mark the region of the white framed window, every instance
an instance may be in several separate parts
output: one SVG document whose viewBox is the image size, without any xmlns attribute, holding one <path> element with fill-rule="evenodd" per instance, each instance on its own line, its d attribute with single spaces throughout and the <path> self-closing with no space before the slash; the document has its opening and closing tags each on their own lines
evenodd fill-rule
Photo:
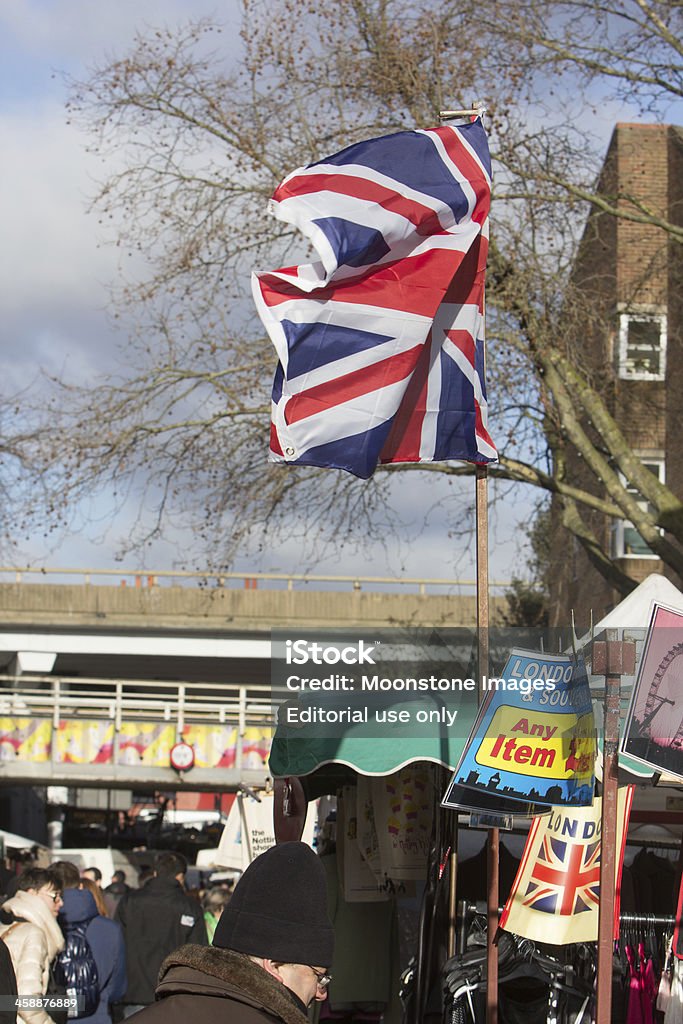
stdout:
<svg viewBox="0 0 683 1024">
<path fill-rule="evenodd" d="M 666 372 L 667 318 L 665 313 L 631 312 L 620 313 L 619 325 L 618 371 L 621 378 L 635 380 L 664 380 Z"/>
<path fill-rule="evenodd" d="M 660 558 L 647 545 L 629 520 L 619 520 L 613 526 L 613 558 L 636 558 L 655 559 Z M 665 483 L 665 461 L 663 457 L 642 457 L 641 461 L 644 467 L 655 475 L 661 483 Z M 626 489 L 635 499 L 639 507 L 645 511 L 654 511 L 650 503 L 642 497 L 637 489 L 626 482 L 622 476 Z"/>
</svg>

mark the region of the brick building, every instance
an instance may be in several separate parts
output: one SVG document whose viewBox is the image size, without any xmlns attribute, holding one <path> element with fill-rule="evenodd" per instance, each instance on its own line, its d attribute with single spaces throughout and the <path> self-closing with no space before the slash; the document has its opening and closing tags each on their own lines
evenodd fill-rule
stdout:
<svg viewBox="0 0 683 1024">
<path fill-rule="evenodd" d="M 652 224 L 623 219 L 593 208 L 587 222 L 574 271 L 574 282 L 588 312 L 574 341 L 574 357 L 581 369 L 587 369 L 632 449 L 650 469 L 677 494 L 683 494 L 683 361 L 681 357 L 681 282 L 683 266 L 680 244 L 672 242 L 667 232 Z M 634 213 L 683 224 L 683 128 L 662 125 L 618 124 L 614 131 L 600 177 L 599 191 Z M 550 575 L 550 611 L 552 624 L 567 625 L 572 609 L 580 625 L 587 625 L 592 611 L 595 621 L 621 599 L 616 589 L 606 582 L 592 565 L 574 537 L 556 543 Z M 627 520 L 611 521 L 600 515 L 582 512 L 602 547 L 636 583 L 653 572 L 665 572 L 661 561 L 650 551 Z M 596 490 L 576 454 L 567 463 L 574 481 Z M 671 576 L 674 583 L 681 587 L 681 579 Z"/>
</svg>

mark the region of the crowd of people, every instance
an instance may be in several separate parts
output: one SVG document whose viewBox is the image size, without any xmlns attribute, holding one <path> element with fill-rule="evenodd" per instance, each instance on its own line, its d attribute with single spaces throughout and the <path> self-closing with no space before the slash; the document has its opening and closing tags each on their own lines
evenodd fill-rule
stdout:
<svg viewBox="0 0 683 1024">
<path fill-rule="evenodd" d="M 81 872 L 69 861 L 58 861 L 46 868 L 30 866 L 9 880 L 0 901 L 0 997 L 16 996 L 16 1015 L 3 999 L 0 1020 L 6 1024 L 63 1024 L 75 1018 L 83 1024 L 110 1024 L 128 1017 L 154 1001 L 159 971 L 167 956 L 184 945 L 207 946 L 212 940 L 221 915 L 231 896 L 226 885 L 188 892 L 185 888 L 186 860 L 182 855 L 169 851 L 156 855 L 153 870 L 134 887 L 128 886 L 124 871 L 117 871 L 105 888 L 100 869 L 92 866 Z"/>
<path fill-rule="evenodd" d="M 48 868 L 28 867 L 13 879 L 0 903 L 0 991 L 2 1024 L 64 1024 L 75 1019 L 83 1024 L 109 1024 L 136 1015 L 136 1024 L 184 1024 L 194 1019 L 210 1024 L 308 1024 L 307 1007 L 326 998 L 335 937 L 328 915 L 326 876 L 319 858 L 305 843 L 290 842 L 271 847 L 250 864 L 231 893 L 214 889 L 201 893 L 188 893 L 184 885 L 187 863 L 175 852 L 158 853 L 151 876 L 136 888 L 129 888 L 121 871 L 104 890 L 100 872 L 92 867 L 81 874 L 73 864 L 60 860 Z"/>
</svg>

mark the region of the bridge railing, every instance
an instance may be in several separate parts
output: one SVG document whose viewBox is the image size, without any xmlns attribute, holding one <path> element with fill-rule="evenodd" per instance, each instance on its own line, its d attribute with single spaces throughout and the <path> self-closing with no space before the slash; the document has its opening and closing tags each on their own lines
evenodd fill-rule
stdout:
<svg viewBox="0 0 683 1024">
<path fill-rule="evenodd" d="M 113 721 L 118 732 L 123 721 L 138 721 L 174 723 L 180 733 L 187 724 L 236 725 L 242 733 L 247 726 L 273 726 L 274 712 L 270 688 L 263 685 L 244 686 L 228 683 L 207 682 L 179 683 L 160 681 L 31 675 L 26 674 L 18 681 L 16 676 L 0 675 L 0 716 L 51 718 L 56 729 L 62 719 L 93 719 Z"/>
<path fill-rule="evenodd" d="M 269 686 L 206 682 L 179 683 L 160 681 L 32 676 L 13 677 L 0 675 L 0 779 L 44 784 L 170 787 L 178 784 L 179 776 L 172 767 L 172 749 L 181 739 L 193 749 L 192 783 L 200 788 L 224 789 L 246 780 L 248 784 L 265 778 L 275 722 Z"/>
<path fill-rule="evenodd" d="M 410 591 L 424 595 L 428 593 L 473 593 L 476 587 L 476 579 L 408 577 L 261 572 L 242 571 L 206 572 L 175 570 L 152 571 L 148 570 L 48 568 L 0 566 L 0 582 L 24 583 L 29 582 L 61 583 L 75 581 L 87 586 L 94 582 L 102 584 L 114 582 L 122 587 L 151 588 L 166 584 L 172 585 L 223 588 L 234 587 L 248 589 L 287 589 L 336 590 L 401 592 Z M 500 592 L 510 586 L 510 580 L 490 580 L 489 589 Z"/>
</svg>

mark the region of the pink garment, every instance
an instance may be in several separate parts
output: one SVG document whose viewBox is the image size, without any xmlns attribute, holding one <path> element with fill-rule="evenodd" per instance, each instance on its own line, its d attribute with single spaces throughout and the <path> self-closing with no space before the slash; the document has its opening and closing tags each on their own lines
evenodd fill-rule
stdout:
<svg viewBox="0 0 683 1024">
<path fill-rule="evenodd" d="M 652 960 L 646 956 L 644 944 L 640 943 L 638 947 L 638 960 L 632 947 L 627 945 L 625 951 L 629 967 L 629 994 L 626 1024 L 654 1024 L 654 1004 L 657 994 L 657 988 Z"/>
<path fill-rule="evenodd" d="M 625 952 L 629 968 L 629 992 L 625 1024 L 641 1024 L 640 976 L 638 968 L 636 964 L 634 950 L 630 945 L 626 945 Z"/>
<path fill-rule="evenodd" d="M 640 965 L 643 978 L 643 985 L 642 994 L 644 1007 L 643 1012 L 649 1015 L 646 1019 L 654 1024 L 654 1007 L 659 989 L 656 978 L 654 976 L 654 966 L 651 955 L 646 958 L 644 970 L 643 967 L 643 960 L 645 956 L 645 948 L 641 942 L 637 949 L 640 956 Z"/>
<path fill-rule="evenodd" d="M 642 980 L 641 997 L 643 1008 L 643 1019 L 650 1024 L 654 1024 L 654 1009 L 658 991 L 658 985 L 655 976 L 654 966 L 651 957 L 646 957 L 644 945 L 640 942 L 639 947 L 639 954 Z"/>
</svg>

